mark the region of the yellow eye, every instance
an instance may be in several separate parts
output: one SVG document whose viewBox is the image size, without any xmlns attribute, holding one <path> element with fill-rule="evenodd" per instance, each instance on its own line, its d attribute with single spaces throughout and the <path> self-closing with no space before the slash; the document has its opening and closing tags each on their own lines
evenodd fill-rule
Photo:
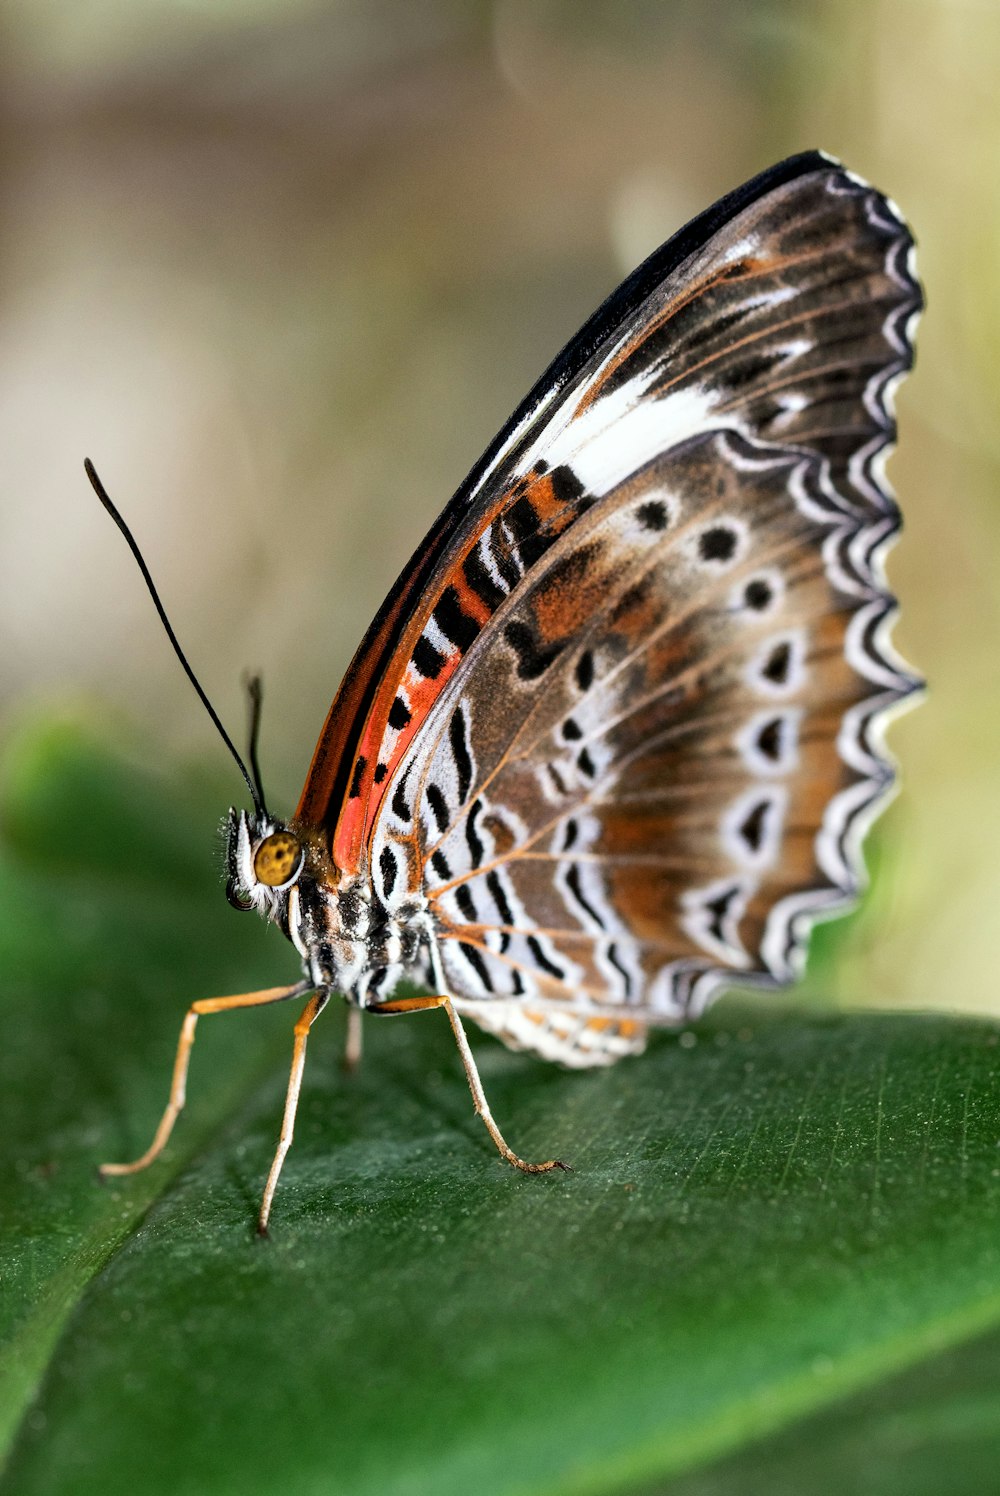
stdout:
<svg viewBox="0 0 1000 1496">
<path fill-rule="evenodd" d="M 290 882 L 297 872 L 302 859 L 302 848 L 297 839 L 288 831 L 278 831 L 265 838 L 256 851 L 254 857 L 254 872 L 258 882 L 272 888 L 279 888 Z"/>
</svg>

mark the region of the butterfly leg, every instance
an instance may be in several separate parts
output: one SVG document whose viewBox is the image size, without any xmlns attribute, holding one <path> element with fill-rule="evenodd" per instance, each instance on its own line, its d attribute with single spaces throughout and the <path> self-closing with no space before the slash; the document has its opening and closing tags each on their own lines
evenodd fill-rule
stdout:
<svg viewBox="0 0 1000 1496">
<path fill-rule="evenodd" d="M 126 1175 L 142 1170 L 155 1160 L 167 1143 L 177 1118 L 185 1103 L 188 1065 L 198 1019 L 202 1015 L 279 1002 L 301 995 L 309 988 L 303 982 L 289 987 L 266 989 L 258 992 L 196 1001 L 189 1009 L 183 1022 L 174 1064 L 169 1100 L 150 1146 L 139 1158 L 127 1164 L 109 1163 L 100 1165 L 99 1172 L 103 1177 Z"/>
<path fill-rule="evenodd" d="M 461 1021 L 450 999 L 446 997 L 440 1000 L 447 1013 L 464 1067 L 473 1098 L 475 1109 L 480 1116 L 500 1154 L 510 1164 L 523 1172 L 533 1174 L 547 1172 L 555 1169 L 570 1172 L 569 1166 L 557 1159 L 536 1163 L 527 1162 L 514 1153 L 507 1144 L 493 1118 L 487 1102 L 478 1070 Z"/>
<path fill-rule="evenodd" d="M 362 1054 L 362 1046 L 363 1034 L 361 1009 L 348 1004 L 347 1013 L 347 1029 L 342 1062 L 343 1069 L 350 1073 L 355 1071 L 359 1066 Z"/>
<path fill-rule="evenodd" d="M 536 1174 L 556 1169 L 570 1172 L 570 1167 L 557 1159 L 534 1164 L 523 1160 L 509 1147 L 493 1118 L 464 1028 L 450 998 L 446 995 L 400 999 L 379 1004 L 370 1010 L 374 1014 L 389 1015 L 420 1011 L 443 1006 L 449 1019 L 473 1098 L 475 1108 L 502 1157 L 513 1166 L 525 1173 Z"/>
<path fill-rule="evenodd" d="M 279 1140 L 264 1189 L 258 1221 L 258 1235 L 266 1236 L 272 1202 L 285 1157 L 293 1139 L 294 1125 L 304 1068 L 307 1040 L 312 1025 L 329 1000 L 329 990 L 321 989 L 313 994 L 294 1027 L 293 1055 Z"/>
</svg>

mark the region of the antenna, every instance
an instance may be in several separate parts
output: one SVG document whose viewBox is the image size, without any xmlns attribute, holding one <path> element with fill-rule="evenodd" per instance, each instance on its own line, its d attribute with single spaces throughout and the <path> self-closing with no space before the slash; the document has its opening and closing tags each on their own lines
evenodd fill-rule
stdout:
<svg viewBox="0 0 1000 1496">
<path fill-rule="evenodd" d="M 258 757 L 258 747 L 262 710 L 263 689 L 262 678 L 258 671 L 247 676 L 245 683 L 250 706 L 249 725 L 249 755 L 250 765 L 259 803 L 263 806 L 265 799 Z"/>
<path fill-rule="evenodd" d="M 162 625 L 180 663 L 212 721 L 235 761 L 250 791 L 257 814 L 261 817 L 267 815 L 262 794 L 259 789 L 259 772 L 253 780 L 242 758 L 233 743 L 183 652 L 168 618 L 141 552 L 128 526 L 108 495 L 89 457 L 84 461 L 85 471 L 96 494 L 124 537 L 137 563 Z M 254 737 L 250 754 L 256 770 L 256 742 Z"/>
</svg>

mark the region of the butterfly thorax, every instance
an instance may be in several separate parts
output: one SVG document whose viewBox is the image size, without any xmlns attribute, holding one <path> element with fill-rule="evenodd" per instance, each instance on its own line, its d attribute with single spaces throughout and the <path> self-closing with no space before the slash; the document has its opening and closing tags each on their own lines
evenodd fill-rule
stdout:
<svg viewBox="0 0 1000 1496">
<path fill-rule="evenodd" d="M 227 896 L 235 908 L 256 910 L 266 920 L 277 925 L 300 953 L 305 977 L 314 987 L 338 991 L 358 1006 L 368 1006 L 389 994 L 406 974 L 419 975 L 429 930 L 424 899 L 397 900 L 391 908 L 378 896 L 366 866 L 349 872 L 334 866 L 320 831 L 264 816 L 230 810 L 227 825 Z"/>
</svg>

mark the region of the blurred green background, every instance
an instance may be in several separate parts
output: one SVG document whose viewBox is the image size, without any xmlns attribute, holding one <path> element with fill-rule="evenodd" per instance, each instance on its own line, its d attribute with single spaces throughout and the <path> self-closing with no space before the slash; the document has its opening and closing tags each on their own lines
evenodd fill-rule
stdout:
<svg viewBox="0 0 1000 1496">
<path fill-rule="evenodd" d="M 904 609 L 896 641 L 931 682 L 930 702 L 892 730 L 906 789 L 881 828 L 877 914 L 841 943 L 843 995 L 909 1005 L 997 1009 L 998 785 L 997 506 L 1000 267 L 1000 8 L 988 0 L 696 0 L 616 4 L 558 0 L 236 0 L 212 5 L 163 0 L 7 0 L 2 12 L 3 114 L 0 352 L 2 720 L 49 701 L 96 698 L 156 740 L 158 755 L 222 756 L 165 644 L 131 561 L 85 485 L 80 461 L 89 454 L 132 522 L 194 664 L 233 731 L 242 725 L 241 670 L 261 667 L 267 687 L 263 755 L 273 802 L 293 805 L 333 688 L 374 609 L 434 515 L 545 363 L 624 272 L 697 210 L 774 159 L 821 145 L 896 198 L 915 228 L 928 300 L 915 375 L 900 396 L 901 445 L 890 469 L 908 520 L 890 572 Z"/>
</svg>

